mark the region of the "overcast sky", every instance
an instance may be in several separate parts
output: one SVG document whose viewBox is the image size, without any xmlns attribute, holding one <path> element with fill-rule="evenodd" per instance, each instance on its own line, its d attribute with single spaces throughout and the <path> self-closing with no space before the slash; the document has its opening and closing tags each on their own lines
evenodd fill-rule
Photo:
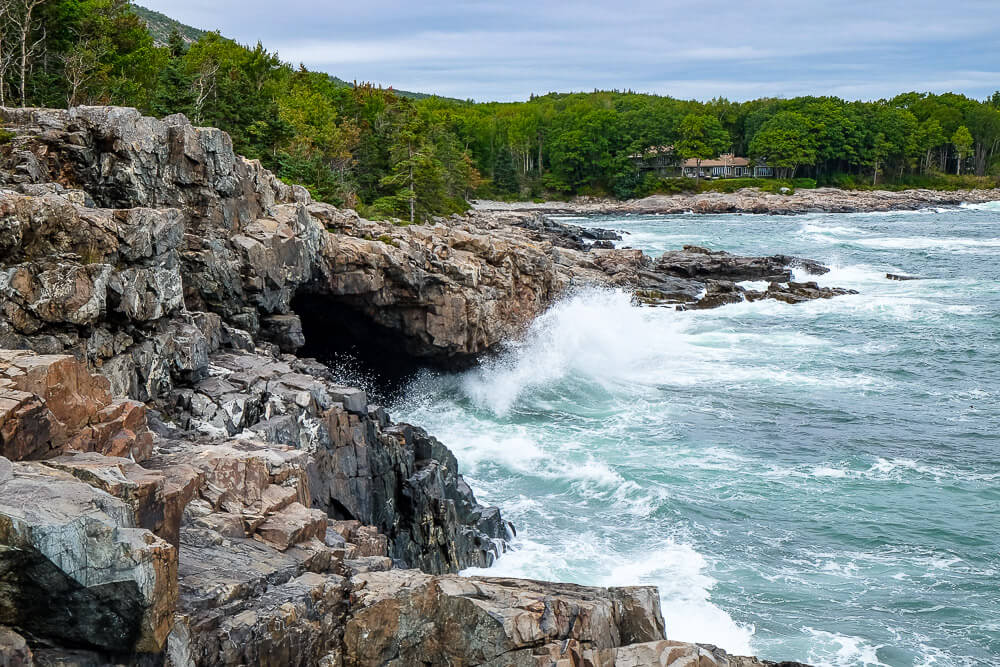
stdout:
<svg viewBox="0 0 1000 667">
<path fill-rule="evenodd" d="M 521 100 L 533 93 L 617 88 L 701 99 L 722 96 L 739 100 L 763 96 L 832 95 L 867 100 L 910 90 L 943 92 L 949 90 L 983 98 L 1000 87 L 1000 0 L 580 0 L 569 2 L 546 0 L 443 1 L 335 0 L 139 0 L 144 5 L 198 28 L 215 29 L 243 43 L 261 42 L 287 60 L 349 80 L 366 80 L 403 89 L 480 100 Z"/>
</svg>

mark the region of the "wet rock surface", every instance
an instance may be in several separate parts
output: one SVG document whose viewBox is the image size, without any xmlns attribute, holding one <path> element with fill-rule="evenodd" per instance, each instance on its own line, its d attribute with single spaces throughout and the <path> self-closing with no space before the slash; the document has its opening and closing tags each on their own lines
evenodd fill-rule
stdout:
<svg viewBox="0 0 1000 667">
<path fill-rule="evenodd" d="M 340 382 L 328 366 L 294 353 L 349 335 L 380 354 L 448 366 L 466 364 L 517 333 L 559 295 L 579 285 L 611 285 L 631 289 L 643 302 L 696 305 L 752 297 L 731 282 L 751 273 L 777 281 L 757 298 L 822 298 L 822 288 L 788 281 L 792 258 L 735 258 L 692 248 L 658 264 L 637 250 L 613 248 L 615 232 L 579 229 L 540 218 L 471 215 L 406 227 L 360 219 L 355 213 L 312 202 L 304 189 L 285 185 L 253 161 L 236 156 L 226 133 L 192 126 L 181 116 L 150 120 L 129 109 L 86 107 L 69 110 L 0 110 L 0 119 L 16 135 L 0 149 L 0 654 L 7 665 L 370 665 L 374 664 L 537 665 L 733 664 L 725 654 L 667 640 L 654 588 L 610 589 L 454 575 L 461 568 L 488 566 L 505 547 L 511 528 L 496 509 L 478 504 L 449 449 L 419 427 L 395 423 L 363 390 Z M 324 312 L 324 329 L 315 329 L 314 311 Z"/>
</svg>

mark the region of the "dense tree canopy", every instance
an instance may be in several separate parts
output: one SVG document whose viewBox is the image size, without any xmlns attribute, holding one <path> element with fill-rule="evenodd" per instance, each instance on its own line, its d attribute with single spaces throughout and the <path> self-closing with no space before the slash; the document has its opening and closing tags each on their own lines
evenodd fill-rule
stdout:
<svg viewBox="0 0 1000 667">
<path fill-rule="evenodd" d="M 802 114 L 791 111 L 784 111 L 774 115 L 765 122 L 754 136 L 750 146 L 750 155 L 777 169 L 785 175 L 793 178 L 798 167 L 815 165 L 817 157 L 817 139 L 814 124 Z"/>
<path fill-rule="evenodd" d="M 696 179 L 700 178 L 702 160 L 713 158 L 718 156 L 729 148 L 731 143 L 729 135 L 718 118 L 712 115 L 690 113 L 683 118 L 678 127 L 678 140 L 675 146 L 675 152 L 682 159 L 694 159 L 696 163 Z"/>
<path fill-rule="evenodd" d="M 518 103 L 476 103 L 432 97 L 407 96 L 366 84 L 349 85 L 325 74 L 294 67 L 261 45 L 243 46 L 216 33 L 197 33 L 197 40 L 175 34 L 159 46 L 125 0 L 1 0 L 0 5 L 0 104 L 58 106 L 81 104 L 123 104 L 159 116 L 183 112 L 195 123 L 221 127 L 230 133 L 238 151 L 259 160 L 287 180 L 302 183 L 319 199 L 360 208 L 364 213 L 416 221 L 465 209 L 472 196 L 534 197 L 576 194 L 642 195 L 666 183 L 644 168 L 644 156 L 654 156 L 659 165 L 709 158 L 729 151 L 765 162 L 787 177 L 804 176 L 831 184 L 938 182 L 965 173 L 996 177 L 1000 166 L 1000 91 L 982 102 L 957 94 L 904 93 L 891 99 L 861 102 L 830 97 L 766 98 L 738 103 L 720 98 L 702 102 L 618 91 L 543 95 Z"/>
</svg>

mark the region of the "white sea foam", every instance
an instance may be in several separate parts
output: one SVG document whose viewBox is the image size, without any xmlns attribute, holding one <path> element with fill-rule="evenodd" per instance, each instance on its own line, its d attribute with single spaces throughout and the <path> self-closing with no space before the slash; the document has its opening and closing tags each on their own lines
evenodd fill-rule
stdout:
<svg viewBox="0 0 1000 667">
<path fill-rule="evenodd" d="M 670 638 L 716 643 L 737 653 L 770 652 L 829 667 L 878 664 L 879 643 L 897 646 L 873 605 L 871 632 L 804 606 L 801 618 L 765 605 L 749 609 L 760 616 L 758 638 L 725 612 L 740 606 L 731 589 L 733 582 L 748 589 L 763 582 L 804 595 L 851 580 L 864 589 L 912 592 L 940 581 L 996 576 L 959 549 L 890 545 L 868 551 L 830 543 L 809 554 L 790 548 L 788 560 L 760 566 L 760 582 L 745 573 L 761 555 L 732 541 L 737 530 L 712 517 L 735 500 L 738 508 L 750 498 L 776 498 L 789 491 L 817 494 L 921 492 L 936 486 L 1000 480 L 994 469 L 965 469 L 963 460 L 939 459 L 918 449 L 867 448 L 859 453 L 837 443 L 827 458 L 799 457 L 793 440 L 780 455 L 764 458 L 733 435 L 746 409 L 770 400 L 822 399 L 833 411 L 852 413 L 845 395 L 855 391 L 867 401 L 882 401 L 881 391 L 905 388 L 913 401 L 925 400 L 935 383 L 909 389 L 910 377 L 885 371 L 886 364 L 865 362 L 898 349 L 902 370 L 914 340 L 904 335 L 867 336 L 868 331 L 924 331 L 926 323 L 957 329 L 976 322 L 963 316 L 988 314 L 989 301 L 969 306 L 968 292 L 993 288 L 986 278 L 933 280 L 937 263 L 890 246 L 916 229 L 915 250 L 927 250 L 957 240 L 950 253 L 983 253 L 958 225 L 945 239 L 930 239 L 938 218 L 872 220 L 851 216 L 812 216 L 789 223 L 779 219 L 775 233 L 795 238 L 786 251 L 834 263 L 831 273 L 816 277 L 796 269 L 795 280 L 858 289 L 862 294 L 789 306 L 776 301 L 735 304 L 714 310 L 681 312 L 634 307 L 627 292 L 583 291 L 558 303 L 532 326 L 522 340 L 478 370 L 446 378 L 436 390 L 444 399 L 404 417 L 425 426 L 454 450 L 480 500 L 498 504 L 519 529 L 518 547 L 481 574 L 567 580 L 590 585 L 651 584 L 659 586 Z M 668 234 L 658 233 L 638 218 L 625 223 L 641 230 L 629 240 L 642 247 L 676 247 L 685 242 L 708 244 L 717 232 L 687 220 L 661 221 Z M 747 522 L 748 546 L 765 533 L 769 545 L 797 539 L 795 521 Z M 987 408 L 995 396 L 985 375 L 965 392 L 941 393 L 941 401 Z M 911 645 L 925 658 L 942 646 L 938 665 L 960 664 L 946 641 L 937 636 Z M 767 619 L 817 629 L 776 638 Z M 885 273 L 920 273 L 924 281 L 894 282 Z M 730 250 L 755 252 L 753 242 L 734 237 Z M 912 632 L 917 626 L 905 618 L 899 632 Z M 815 424 L 826 424 L 822 411 Z"/>
<path fill-rule="evenodd" d="M 634 585 L 638 583 L 656 583 L 660 591 L 668 638 L 686 641 L 714 643 L 735 654 L 752 654 L 751 641 L 753 628 L 736 623 L 728 614 L 710 602 L 710 592 L 717 582 L 705 573 L 707 564 L 704 558 L 689 545 L 669 541 L 642 559 L 625 562 L 612 568 L 601 584 L 608 586 Z"/>
<path fill-rule="evenodd" d="M 462 389 L 476 404 L 489 409 L 498 415 L 505 415 L 524 392 L 552 384 L 570 375 L 603 383 L 630 381 L 650 368 L 661 367 L 665 358 L 684 356 L 688 346 L 672 325 L 655 310 L 638 308 L 632 305 L 630 295 L 621 291 L 592 290 L 579 293 L 558 303 L 533 323 L 526 337 L 499 358 L 465 375 L 462 382 Z"/>
<path fill-rule="evenodd" d="M 1000 212 L 1000 201 L 991 201 L 993 202 L 977 203 L 961 203 L 960 208 L 969 210 L 992 211 Z"/>
<path fill-rule="evenodd" d="M 804 223 L 800 231 L 806 234 L 814 234 L 834 236 L 842 236 L 846 235 L 851 236 L 863 235 L 871 233 L 856 227 L 852 227 L 837 225 L 830 225 L 814 223 Z"/>
<path fill-rule="evenodd" d="M 812 280 L 823 286 L 859 287 L 875 284 L 885 286 L 887 270 L 864 265 L 839 265 L 835 264 L 830 267 L 830 272 L 819 276 L 811 274 L 800 268 L 793 268 L 793 278 L 797 281 Z"/>
<path fill-rule="evenodd" d="M 770 301 L 736 304 L 713 311 L 692 311 L 681 313 L 633 306 L 628 294 L 618 291 L 584 291 L 560 302 L 536 320 L 523 340 L 512 345 L 503 355 L 462 376 L 461 389 L 476 405 L 504 417 L 526 397 L 570 379 L 590 384 L 613 395 L 633 395 L 644 387 L 745 384 L 764 386 L 778 385 L 838 387 L 868 389 L 886 385 L 887 380 L 862 373 L 832 373 L 820 374 L 801 372 L 774 362 L 773 353 L 776 349 L 826 345 L 824 340 L 795 330 L 750 334 L 725 329 L 719 320 L 746 312 L 787 317 L 811 316 L 813 309 L 873 308 L 871 298 L 852 306 L 832 300 L 815 301 L 789 309 L 787 304 Z M 757 358 L 760 363 L 746 363 Z"/>
<path fill-rule="evenodd" d="M 880 646 L 875 646 L 860 638 L 806 627 L 805 629 L 814 639 L 814 646 L 809 655 L 809 662 L 819 667 L 891 667 L 877 658 L 877 651 Z"/>
<path fill-rule="evenodd" d="M 814 469 L 812 474 L 816 477 L 841 478 L 845 478 L 849 475 L 849 471 L 841 469 L 821 466 Z"/>
</svg>

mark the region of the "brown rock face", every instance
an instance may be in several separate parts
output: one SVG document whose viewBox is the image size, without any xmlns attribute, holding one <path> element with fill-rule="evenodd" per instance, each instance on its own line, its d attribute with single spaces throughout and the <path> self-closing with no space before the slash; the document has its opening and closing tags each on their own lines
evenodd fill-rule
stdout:
<svg viewBox="0 0 1000 667">
<path fill-rule="evenodd" d="M 664 639 L 664 628 L 656 589 L 646 587 L 599 589 L 565 584 L 494 578 L 433 577 L 412 571 L 389 571 L 356 575 L 352 580 L 352 612 L 344 634 L 344 665 L 464 664 L 469 665 L 548 665 L 553 658 L 571 664 L 619 664 L 614 661 L 598 662 L 602 650 Z"/>
<path fill-rule="evenodd" d="M 102 376 L 89 372 L 85 365 L 69 355 L 38 355 L 25 351 L 0 350 L 0 443 L 2 455 L 12 460 L 39 459 L 57 455 L 65 450 L 94 451 L 112 456 L 130 456 L 138 461 L 148 457 L 152 446 L 152 436 L 147 427 L 145 406 L 137 402 L 112 399 L 109 381 Z"/>
</svg>

